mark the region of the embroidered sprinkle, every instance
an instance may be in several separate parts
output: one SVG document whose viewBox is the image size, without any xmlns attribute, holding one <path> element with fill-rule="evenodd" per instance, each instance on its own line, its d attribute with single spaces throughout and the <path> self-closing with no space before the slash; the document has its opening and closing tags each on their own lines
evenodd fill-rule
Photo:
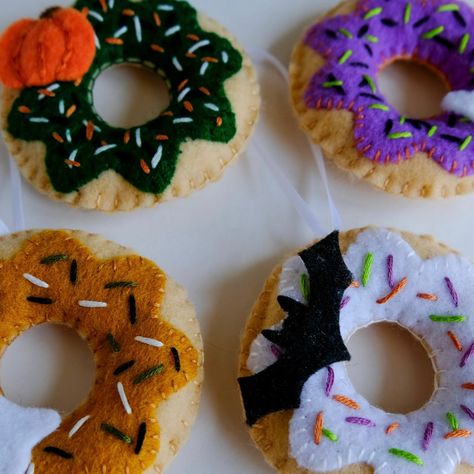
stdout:
<svg viewBox="0 0 474 474">
<path fill-rule="evenodd" d="M 131 408 L 127 397 L 122 383 L 118 381 L 117 386 L 117 388 L 121 402 L 127 414 L 130 415 L 132 414 L 132 410 Z"/>
<path fill-rule="evenodd" d="M 133 440 L 131 437 L 125 434 L 115 427 L 114 426 L 107 423 L 102 423 L 101 426 L 101 430 L 102 430 L 127 444 L 132 444 Z"/>
<path fill-rule="evenodd" d="M 158 375 L 162 372 L 164 368 L 163 364 L 159 364 L 146 370 L 135 377 L 133 381 L 133 384 L 137 385 L 149 379 Z"/>
<path fill-rule="evenodd" d="M 34 285 L 43 288 L 49 288 L 49 284 L 38 278 L 28 273 L 24 273 L 23 276 L 25 279 Z"/>
<path fill-rule="evenodd" d="M 389 453 L 395 456 L 405 459 L 410 462 L 414 463 L 418 465 L 422 465 L 424 464 L 422 459 L 414 454 L 400 449 L 394 448 L 392 448 L 388 450 Z"/>
<path fill-rule="evenodd" d="M 80 300 L 79 302 L 78 300 L 78 305 L 85 308 L 103 308 L 107 307 L 107 303 L 105 302 L 96 301 L 86 300 Z"/>
<path fill-rule="evenodd" d="M 160 341 L 155 339 L 143 337 L 141 336 L 136 336 L 135 339 L 135 341 L 158 348 L 163 347 L 164 344 Z"/>
<path fill-rule="evenodd" d="M 70 431 L 68 435 L 69 438 L 72 438 L 82 427 L 91 417 L 91 415 L 87 415 L 82 418 L 77 422 L 75 424 L 71 430 Z"/>
</svg>

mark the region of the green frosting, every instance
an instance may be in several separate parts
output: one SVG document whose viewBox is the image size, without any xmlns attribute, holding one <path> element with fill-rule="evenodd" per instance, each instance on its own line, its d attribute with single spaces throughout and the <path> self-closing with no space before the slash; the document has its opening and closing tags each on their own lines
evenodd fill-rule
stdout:
<svg viewBox="0 0 474 474">
<path fill-rule="evenodd" d="M 113 169 L 142 192 L 161 194 L 170 184 L 175 172 L 181 144 L 187 140 L 204 140 L 226 144 L 236 135 L 236 119 L 224 89 L 224 82 L 241 70 L 243 58 L 227 39 L 202 30 L 197 21 L 197 11 L 184 1 L 170 0 L 159 1 L 103 0 L 79 0 L 74 6 L 79 10 L 88 9 L 88 18 L 95 29 L 97 49 L 94 63 L 79 85 L 69 82 L 55 83 L 46 87 L 52 94 L 45 95 L 40 93 L 45 87 L 24 89 L 14 104 L 8 118 L 8 131 L 16 138 L 28 141 L 38 140 L 46 144 L 46 168 L 54 189 L 62 194 L 76 191 L 108 169 Z M 130 129 L 128 144 L 125 139 L 127 130 L 110 126 L 98 115 L 93 106 L 92 91 L 95 80 L 104 69 L 120 63 L 136 63 L 152 69 L 165 78 L 170 90 L 171 101 L 168 109 L 155 119 L 142 126 Z M 94 123 L 93 139 L 86 139 L 88 122 Z M 68 118 L 68 111 L 74 105 L 77 110 Z M 24 113 L 26 106 L 32 113 Z"/>
</svg>

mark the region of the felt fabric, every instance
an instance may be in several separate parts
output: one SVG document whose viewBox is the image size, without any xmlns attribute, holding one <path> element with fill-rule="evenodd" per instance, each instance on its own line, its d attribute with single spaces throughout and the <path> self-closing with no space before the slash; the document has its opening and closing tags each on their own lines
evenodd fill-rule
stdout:
<svg viewBox="0 0 474 474">
<path fill-rule="evenodd" d="M 224 89 L 224 83 L 242 70 L 243 58 L 227 39 L 205 31 L 199 26 L 195 10 L 186 2 L 171 0 L 164 5 L 157 0 L 135 3 L 128 0 L 104 1 L 102 6 L 97 0 L 79 0 L 74 8 L 86 11 L 95 31 L 97 50 L 93 65 L 80 83 L 54 83 L 48 86 L 49 93 L 45 96 L 36 88 L 25 89 L 16 100 L 8 117 L 8 131 L 16 138 L 28 141 L 37 140 L 45 143 L 47 149 L 45 163 L 52 186 L 60 193 L 70 193 L 78 190 L 108 170 L 113 170 L 142 192 L 160 194 L 167 189 L 175 173 L 178 158 L 186 141 L 195 139 L 227 144 L 236 134 L 236 119 L 233 108 Z M 142 126 L 128 130 L 112 127 L 96 114 L 92 101 L 92 88 L 97 77 L 104 69 L 119 63 L 139 64 L 155 71 L 168 82 L 171 99 L 170 107 L 158 117 Z"/>
<path fill-rule="evenodd" d="M 454 113 L 468 118 L 474 122 L 474 91 L 454 91 L 448 93 L 444 98 L 441 105 L 443 109 L 448 112 Z"/>
<path fill-rule="evenodd" d="M 326 64 L 312 77 L 305 95 L 306 106 L 312 109 L 337 110 L 346 109 L 354 113 L 354 135 L 355 145 L 359 153 L 374 162 L 395 164 L 409 159 L 419 151 L 426 152 L 441 168 L 458 177 L 473 175 L 472 158 L 472 141 L 474 129 L 472 122 L 458 115 L 446 114 L 427 120 L 412 120 L 401 116 L 385 99 L 377 88 L 376 79 L 379 69 L 394 60 L 404 58 L 428 64 L 441 72 L 453 90 L 471 90 L 474 86 L 470 26 L 474 21 L 474 14 L 470 7 L 459 1 L 453 1 L 447 9 L 446 2 L 439 0 L 424 2 L 420 0 L 402 3 L 379 0 L 359 1 L 354 13 L 333 17 L 314 25 L 306 35 L 305 44 L 324 57 Z"/>
<path fill-rule="evenodd" d="M 17 21 L 6 30 L 0 39 L 0 80 L 6 87 L 17 88 L 48 85 L 55 81 L 72 81 L 80 79 L 89 70 L 95 55 L 94 29 L 84 15 L 74 9 L 53 8 L 46 11 L 38 21 L 27 19 Z"/>
<path fill-rule="evenodd" d="M 277 411 L 299 407 L 301 390 L 308 377 L 322 368 L 337 361 L 348 360 L 350 356 L 342 341 L 339 329 L 339 309 L 343 292 L 352 281 L 352 277 L 345 265 L 340 252 L 338 234 L 335 232 L 326 238 L 299 254 L 308 271 L 309 296 L 307 305 L 283 295 L 279 297 L 278 302 L 287 315 L 280 329 L 265 330 L 262 334 L 266 339 L 280 348 L 281 353 L 276 361 L 260 372 L 248 377 L 239 378 L 239 382 L 247 418 L 247 423 L 252 426 L 263 416 Z"/>
<path fill-rule="evenodd" d="M 24 474 L 30 465 L 31 457 L 31 452 L 34 446 L 47 436 L 57 429 L 61 421 L 60 415 L 54 410 L 35 408 L 24 408 L 13 403 L 4 397 L 0 397 L 0 432 L 2 438 L 0 444 L 0 474 Z"/>
<path fill-rule="evenodd" d="M 474 282 L 473 265 L 465 259 L 453 254 L 422 260 L 401 236 L 385 230 L 373 229 L 361 233 L 343 257 L 356 279 L 361 283 L 368 254 L 374 255 L 370 271 L 365 273 L 366 286 L 349 287 L 344 294 L 340 323 L 342 336 L 345 341 L 359 328 L 378 321 L 389 321 L 403 325 L 424 341 L 432 351 L 439 385 L 430 402 L 421 409 L 406 415 L 392 415 L 371 405 L 356 392 L 349 379 L 344 363 L 331 364 L 331 369 L 318 372 L 308 379 L 302 391 L 300 408 L 295 410 L 290 425 L 290 452 L 300 467 L 319 472 L 335 470 L 351 464 L 366 463 L 379 472 L 387 473 L 444 472 L 452 474 L 461 462 L 474 465 L 471 436 L 450 438 L 453 428 L 447 417 L 447 413 L 452 413 L 459 424 L 459 430 L 474 430 L 472 398 L 468 385 L 472 380 L 472 345 L 474 338 L 472 311 L 474 300 L 471 289 Z M 305 270 L 303 262 L 297 256 L 285 264 L 280 283 L 280 293 L 289 297 L 302 299 L 298 281 Z M 314 430 L 316 415 L 323 412 L 324 426 L 337 436 L 337 442 L 323 436 L 320 445 L 314 443 Z M 341 395 L 355 401 L 360 409 L 353 409 L 334 400 L 334 395 Z M 398 456 L 395 450 L 411 453 L 422 461 L 422 465 Z M 262 346 L 254 342 L 251 349 L 254 365 L 260 351 L 263 360 Z M 406 277 L 407 283 L 398 293 L 384 303 L 385 299 Z M 452 334 L 456 336 L 462 348 L 453 343 Z M 427 427 L 431 422 L 434 427 L 430 437 Z M 387 434 L 387 428 L 391 426 L 398 427 Z"/>
<path fill-rule="evenodd" d="M 100 261 L 82 244 L 68 233 L 57 231 L 35 233 L 12 258 L 0 262 L 0 337 L 2 350 L 22 332 L 32 326 L 48 322 L 67 325 L 75 329 L 89 344 L 96 358 L 96 383 L 87 401 L 64 420 L 58 430 L 42 441 L 33 451 L 33 461 L 36 473 L 93 472 L 114 471 L 140 473 L 153 465 L 160 447 L 160 429 L 156 417 L 156 409 L 171 396 L 197 377 L 200 356 L 196 349 L 184 334 L 160 317 L 166 279 L 164 273 L 151 262 L 138 256 L 124 256 Z M 142 423 L 147 423 L 146 435 L 140 452 L 135 455 L 137 434 Z M 124 409 L 117 386 L 121 382 L 132 411 L 129 416 Z M 163 343 L 163 347 L 155 347 L 135 341 L 136 336 L 157 339 Z M 77 422 L 91 416 L 73 437 L 68 436 Z M 176 371 L 171 347 L 176 349 L 180 358 L 180 372 Z M 36 285 L 23 274 L 31 275 L 48 284 L 48 288 Z M 117 368 L 133 359 L 134 365 L 114 376 Z M 104 425 L 112 426 L 116 431 L 104 430 Z M 79 302 L 94 302 L 98 304 L 83 305 Z M 118 344 L 110 345 L 111 335 Z"/>
</svg>

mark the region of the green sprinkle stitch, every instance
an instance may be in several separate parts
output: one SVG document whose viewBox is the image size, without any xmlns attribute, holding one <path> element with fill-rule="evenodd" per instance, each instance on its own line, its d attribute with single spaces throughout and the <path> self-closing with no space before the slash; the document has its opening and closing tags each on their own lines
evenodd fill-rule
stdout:
<svg viewBox="0 0 474 474">
<path fill-rule="evenodd" d="M 114 281 L 106 284 L 104 288 L 107 289 L 124 288 L 137 287 L 139 283 L 132 281 Z"/>
<path fill-rule="evenodd" d="M 370 252 L 366 254 L 363 267 L 361 281 L 364 287 L 366 287 L 369 281 L 371 275 L 371 271 L 374 258 L 374 254 Z"/>
<path fill-rule="evenodd" d="M 461 40 L 459 47 L 459 52 L 460 54 L 464 54 L 466 50 L 470 40 L 470 34 L 466 33 L 467 34 L 464 34 Z"/>
<path fill-rule="evenodd" d="M 406 116 L 401 116 L 399 122 L 399 123 L 403 125 L 406 122 L 407 118 Z"/>
<path fill-rule="evenodd" d="M 64 254 L 53 254 L 55 255 L 51 255 L 44 258 L 40 261 L 40 264 L 45 265 L 49 265 L 62 261 L 68 260 L 68 256 Z"/>
<path fill-rule="evenodd" d="M 471 143 L 473 138 L 472 135 L 469 135 L 463 142 L 460 146 L 460 151 L 464 151 L 470 144 Z"/>
<path fill-rule="evenodd" d="M 343 86 L 344 82 L 340 80 L 335 80 L 337 81 L 331 81 L 323 83 L 323 87 L 326 88 L 338 87 Z"/>
<path fill-rule="evenodd" d="M 347 62 L 348 59 L 353 55 L 353 51 L 352 50 L 348 50 L 343 54 L 339 60 L 339 64 L 341 64 L 341 65 Z"/>
<path fill-rule="evenodd" d="M 389 453 L 395 456 L 406 459 L 406 460 L 421 466 L 422 465 L 424 464 L 423 460 L 419 457 L 414 454 L 407 451 L 402 450 L 394 448 L 392 448 L 388 450 Z"/>
<path fill-rule="evenodd" d="M 365 14 L 364 19 L 364 20 L 368 20 L 372 18 L 381 14 L 383 10 L 383 8 L 382 7 L 378 7 L 370 10 Z"/>
<path fill-rule="evenodd" d="M 133 384 L 137 385 L 153 377 L 158 375 L 162 372 L 164 367 L 162 363 L 158 365 L 150 368 L 146 370 L 140 374 L 135 377 L 133 381 Z"/>
<path fill-rule="evenodd" d="M 366 40 L 372 43 L 377 43 L 379 42 L 379 38 L 373 35 L 367 34 L 365 37 Z"/>
<path fill-rule="evenodd" d="M 132 444 L 133 440 L 131 437 L 125 434 L 112 425 L 106 423 L 102 423 L 101 425 L 101 429 L 106 432 L 119 439 L 127 444 Z"/>
<path fill-rule="evenodd" d="M 117 353 L 121 351 L 121 347 L 120 343 L 116 340 L 112 334 L 113 333 L 108 333 L 107 336 L 107 341 L 109 344 L 111 348 L 114 353 Z"/>
<path fill-rule="evenodd" d="M 351 32 L 344 28 L 340 28 L 339 31 L 342 34 L 348 38 L 351 39 L 353 38 L 353 36 Z"/>
<path fill-rule="evenodd" d="M 426 39 L 432 39 L 437 36 L 441 34 L 444 30 L 445 29 L 444 26 L 440 26 L 427 32 L 423 34 L 423 38 Z"/>
<path fill-rule="evenodd" d="M 474 67 L 471 67 L 470 69 L 470 73 L 473 73 L 474 75 Z"/>
<path fill-rule="evenodd" d="M 429 130 L 428 135 L 429 137 L 433 137 L 436 133 L 438 129 L 439 128 L 435 125 Z"/>
<path fill-rule="evenodd" d="M 411 18 L 412 10 L 412 5 L 411 3 L 407 3 L 404 14 L 404 22 L 405 24 L 409 24 Z"/>
<path fill-rule="evenodd" d="M 371 109 L 375 109 L 383 111 L 389 111 L 390 109 L 389 107 L 383 104 L 373 104 L 368 107 Z"/>
<path fill-rule="evenodd" d="M 306 301 L 309 301 L 310 293 L 310 285 L 309 278 L 307 274 L 302 274 L 300 280 L 300 286 L 301 292 Z"/>
<path fill-rule="evenodd" d="M 372 78 L 368 75 L 364 75 L 363 77 L 371 89 L 372 93 L 374 93 L 374 95 L 377 91 L 376 86 Z"/>
<path fill-rule="evenodd" d="M 452 3 L 450 4 L 446 4 L 439 7 L 437 11 L 442 13 L 444 12 L 448 12 L 459 11 L 459 5 Z"/>
<path fill-rule="evenodd" d="M 323 428 L 322 431 L 322 433 L 325 437 L 334 442 L 337 442 L 338 440 L 338 436 L 327 428 Z"/>
<path fill-rule="evenodd" d="M 457 315 L 453 316 L 441 315 L 430 315 L 430 319 L 434 322 L 447 323 L 460 323 L 465 321 L 466 317 L 465 316 Z"/>
<path fill-rule="evenodd" d="M 412 136 L 413 136 L 411 132 L 400 132 L 396 133 L 392 133 L 387 136 L 391 139 L 397 139 L 412 138 Z"/>
<path fill-rule="evenodd" d="M 455 431 L 459 429 L 459 422 L 455 416 L 452 412 L 448 412 L 446 415 L 449 423 L 452 430 Z"/>
</svg>

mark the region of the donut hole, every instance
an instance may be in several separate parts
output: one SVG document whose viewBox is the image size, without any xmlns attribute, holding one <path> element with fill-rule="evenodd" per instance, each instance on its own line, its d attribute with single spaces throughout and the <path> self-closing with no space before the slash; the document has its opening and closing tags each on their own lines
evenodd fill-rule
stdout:
<svg viewBox="0 0 474 474">
<path fill-rule="evenodd" d="M 143 125 L 159 116 L 170 104 L 170 98 L 169 89 L 164 79 L 150 69 L 135 65 L 123 64 L 111 67 L 103 71 L 96 79 L 93 88 L 93 100 L 96 111 L 106 123 L 114 127 L 126 129 Z"/>
<path fill-rule="evenodd" d="M 95 363 L 93 354 L 88 345 L 74 330 L 62 325 L 52 324 L 42 324 L 29 329 L 16 338 L 12 344 L 7 348 L 1 360 L 0 377 L 1 387 L 6 397 L 17 405 L 51 408 L 63 413 L 69 413 L 81 405 L 87 398 L 95 382 Z"/>
<path fill-rule="evenodd" d="M 348 375 L 354 387 L 369 403 L 390 413 L 406 414 L 421 408 L 429 402 L 433 395 L 436 388 L 436 370 L 426 348 L 418 337 L 405 328 L 397 324 L 381 322 L 372 324 L 355 332 L 349 340 L 347 345 L 352 357 L 351 361 L 347 363 Z"/>
<path fill-rule="evenodd" d="M 379 88 L 387 101 L 398 110 L 400 114 L 409 118 L 418 119 L 425 119 L 438 115 L 442 113 L 441 104 L 442 100 L 450 89 L 447 79 L 438 70 L 425 64 L 420 63 L 413 60 L 399 60 L 397 59 L 383 67 L 379 73 L 377 80 Z"/>
</svg>

